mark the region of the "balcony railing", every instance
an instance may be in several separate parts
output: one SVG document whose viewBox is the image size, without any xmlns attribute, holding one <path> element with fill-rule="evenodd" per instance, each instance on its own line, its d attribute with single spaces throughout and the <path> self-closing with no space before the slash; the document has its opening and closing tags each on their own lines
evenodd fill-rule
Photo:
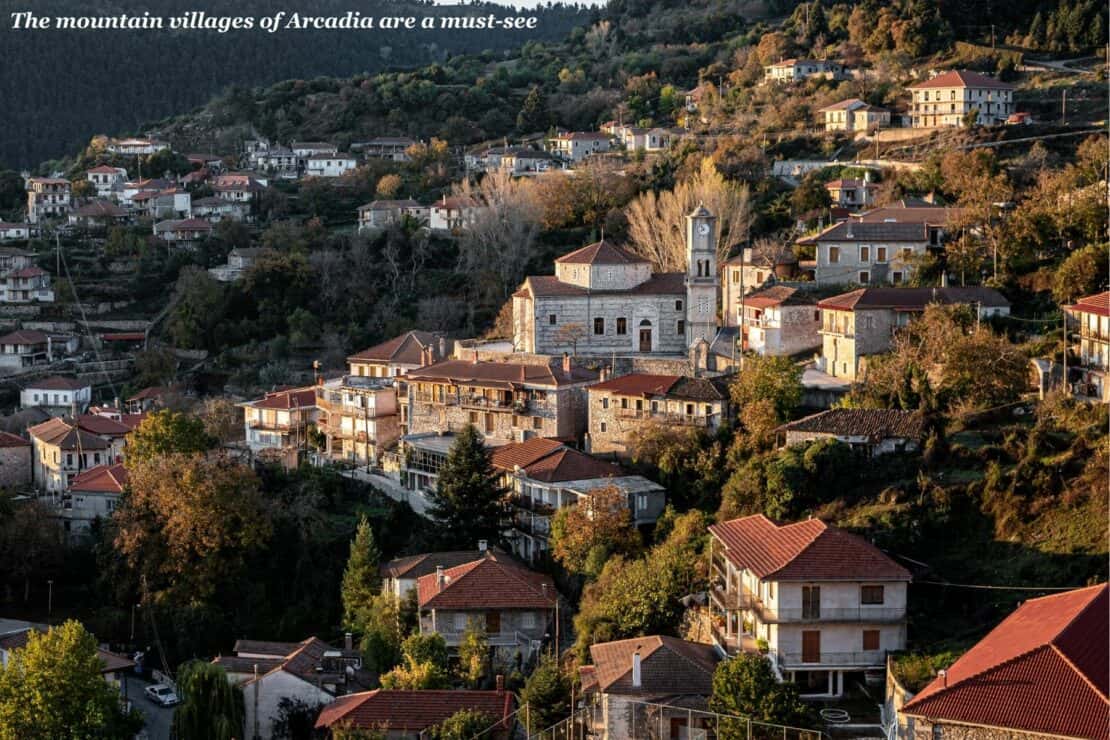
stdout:
<svg viewBox="0 0 1110 740">
<path fill-rule="evenodd" d="M 501 411 L 518 410 L 522 412 L 527 409 L 527 403 L 524 401 L 516 401 L 512 399 L 494 398 L 482 396 L 460 396 L 458 403 L 465 408 L 472 408 Z"/>
<path fill-rule="evenodd" d="M 509 498 L 511 505 L 527 511 L 543 515 L 551 515 L 556 511 L 556 507 L 542 501 L 538 501 L 530 497 L 516 495 Z"/>
<path fill-rule="evenodd" d="M 719 585 L 714 584 L 710 589 L 710 597 L 723 609 L 730 610 L 749 609 L 753 607 L 754 601 L 751 594 L 746 592 L 731 591 L 727 591 Z"/>
<path fill-rule="evenodd" d="M 885 664 L 886 652 L 881 650 L 873 651 L 843 652 L 820 651 L 817 655 L 803 654 L 803 652 L 785 651 L 779 651 L 777 655 L 780 666 L 786 668 L 816 666 L 877 666 Z"/>
<path fill-rule="evenodd" d="M 650 419 L 664 424 L 684 426 L 695 426 L 702 427 L 715 425 L 720 415 L 716 413 L 705 415 L 674 413 L 668 413 L 659 411 L 653 412 L 648 409 L 623 409 L 617 409 L 616 414 L 617 418 L 644 419 Z"/>
<path fill-rule="evenodd" d="M 898 622 L 905 619 L 906 613 L 904 608 L 895 608 L 864 606 L 835 608 L 823 607 L 819 609 L 791 608 L 771 609 L 756 599 L 753 605 L 761 621 L 767 623 L 794 622 Z"/>
<path fill-rule="evenodd" d="M 288 423 L 268 422 L 261 419 L 254 419 L 249 422 L 249 427 L 252 429 L 259 429 L 281 431 L 289 431 L 292 426 Z"/>
</svg>

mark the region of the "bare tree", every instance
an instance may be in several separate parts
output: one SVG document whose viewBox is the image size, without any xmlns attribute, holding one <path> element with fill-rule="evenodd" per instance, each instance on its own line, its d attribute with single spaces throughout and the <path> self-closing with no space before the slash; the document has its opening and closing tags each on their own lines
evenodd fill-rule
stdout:
<svg viewBox="0 0 1110 740">
<path fill-rule="evenodd" d="M 571 355 L 576 356 L 577 343 L 583 339 L 586 335 L 586 329 L 581 323 L 570 323 L 562 326 L 556 331 L 555 336 L 556 342 L 561 346 L 569 346 L 571 349 Z"/>
<path fill-rule="evenodd" d="M 627 212 L 629 225 L 630 245 L 633 250 L 653 263 L 659 272 L 680 272 L 686 269 L 685 217 L 701 203 L 718 218 L 717 260 L 724 261 L 736 245 L 748 239 L 752 218 L 749 189 L 746 184 L 736 185 L 729 182 L 718 172 L 711 160 L 704 159 L 698 172 L 688 179 L 677 184 L 673 190 L 660 193 L 646 192 L 630 205 Z"/>
</svg>

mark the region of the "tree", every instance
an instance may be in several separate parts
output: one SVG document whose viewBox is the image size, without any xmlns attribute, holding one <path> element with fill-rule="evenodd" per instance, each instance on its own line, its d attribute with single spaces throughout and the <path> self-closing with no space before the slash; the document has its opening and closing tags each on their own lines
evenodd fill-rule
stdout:
<svg viewBox="0 0 1110 740">
<path fill-rule="evenodd" d="M 737 375 L 730 387 L 730 394 L 732 402 L 742 409 L 749 404 L 759 401 L 768 401 L 772 403 L 779 422 L 785 421 L 801 402 L 803 391 L 801 383 L 801 368 L 788 357 L 766 356 L 753 356 L 745 358 L 742 370 Z"/>
<path fill-rule="evenodd" d="M 55 575 L 61 568 L 65 559 L 66 547 L 54 511 L 41 500 L 17 501 L 13 495 L 2 494 L 0 500 L 0 560 L 5 565 L 0 570 L 0 583 L 7 589 L 21 588 L 24 604 L 30 599 L 32 582 L 41 583 Z"/>
<path fill-rule="evenodd" d="M 551 121 L 546 98 L 542 90 L 538 85 L 534 85 L 530 90 L 517 117 L 516 126 L 521 133 L 532 133 L 546 131 Z"/>
<path fill-rule="evenodd" d="M 376 193 L 380 198 L 391 199 L 395 197 L 401 188 L 402 181 L 399 175 L 391 173 L 387 174 L 380 178 L 376 186 Z"/>
<path fill-rule="evenodd" d="M 717 249 L 718 262 L 723 262 L 735 246 L 748 239 L 753 216 L 748 185 L 729 183 L 714 166 L 712 159 L 705 157 L 694 175 L 676 184 L 673 190 L 657 194 L 652 190 L 643 193 L 629 205 L 627 212 L 630 246 L 638 254 L 652 262 L 656 270 L 662 272 L 686 272 L 686 216 L 700 204 L 705 206 L 717 219 L 718 234 Z"/>
<path fill-rule="evenodd" d="M 365 620 L 364 614 L 380 591 L 380 580 L 379 573 L 380 553 L 375 540 L 373 530 L 364 514 L 360 519 L 355 536 L 351 542 L 349 555 L 341 586 L 344 625 L 347 630 L 362 631 L 361 627 Z"/>
<path fill-rule="evenodd" d="M 1107 289 L 1107 275 L 1110 270 L 1110 246 L 1103 244 L 1086 246 L 1073 252 L 1066 258 L 1056 271 L 1053 286 L 1053 296 L 1059 303 L 1064 304 Z"/>
<path fill-rule="evenodd" d="M 182 270 L 178 278 L 171 301 L 171 309 L 166 321 L 166 330 L 175 347 L 213 350 L 219 347 L 219 334 L 217 330 L 225 315 L 229 292 L 205 270 L 190 265 Z"/>
<path fill-rule="evenodd" d="M 198 413 L 203 425 L 204 431 L 215 444 L 225 444 L 242 440 L 244 435 L 243 420 L 243 413 L 233 402 L 225 398 L 215 397 L 205 398 L 203 406 Z"/>
<path fill-rule="evenodd" d="M 500 536 L 504 494 L 492 465 L 490 453 L 477 429 L 469 424 L 459 433 L 450 449 L 445 463 L 439 474 L 435 491 L 430 494 L 429 514 L 439 527 L 441 539 L 449 546 L 461 548 L 473 548 L 480 539 L 492 543 L 498 541 Z"/>
<path fill-rule="evenodd" d="M 628 504 L 628 494 L 616 486 L 609 485 L 587 491 L 586 504 L 559 509 L 552 523 L 551 546 L 553 555 L 569 572 L 596 577 L 601 565 L 610 554 L 629 554 L 639 546 L 640 537 L 633 524 Z M 590 564 L 596 565 L 598 571 L 591 571 Z"/>
<path fill-rule="evenodd" d="M 242 690 L 228 680 L 225 670 L 221 666 L 205 661 L 195 660 L 187 663 L 180 669 L 177 679 L 177 689 L 182 702 L 173 715 L 172 734 L 174 740 L 235 740 L 243 737 L 245 710 Z"/>
<path fill-rule="evenodd" d="M 478 710 L 468 709 L 462 709 L 428 731 L 428 737 L 432 740 L 471 740 L 479 735 L 497 723 L 498 719 Z"/>
<path fill-rule="evenodd" d="M 214 441 L 206 430 L 204 420 L 198 417 L 165 409 L 150 413 L 128 437 L 126 462 L 129 469 L 133 466 L 172 454 L 190 455 L 205 452 L 213 447 Z"/>
<path fill-rule="evenodd" d="M 283 697 L 278 703 L 278 709 L 277 716 L 274 722 L 272 736 L 276 740 L 314 740 L 314 726 L 317 718 L 324 704 L 318 703 L 311 703 L 299 698 Z"/>
<path fill-rule="evenodd" d="M 577 346 L 578 342 L 585 338 L 587 334 L 585 327 L 579 323 L 572 322 L 560 326 L 555 333 L 555 341 L 557 345 L 570 348 L 572 357 L 577 355 Z"/>
<path fill-rule="evenodd" d="M 360 647 L 367 669 L 380 674 L 391 670 L 403 660 L 401 648 L 403 636 L 402 631 L 402 622 L 396 599 L 392 594 L 381 593 L 374 596 L 369 605 L 358 614 L 358 629 L 362 636 Z"/>
<path fill-rule="evenodd" d="M 528 704 L 531 721 L 531 731 L 535 733 L 550 727 L 570 714 L 570 680 L 563 672 L 556 658 L 548 652 L 540 657 L 536 667 L 525 683 L 520 693 L 520 704 Z"/>
<path fill-rule="evenodd" d="M 413 634 L 404 641 L 402 648 L 404 663 L 380 677 L 382 688 L 396 690 L 415 690 L 442 689 L 448 687 L 448 654 L 445 640 L 439 633 L 434 633 L 427 635 Z"/>
<path fill-rule="evenodd" d="M 765 656 L 748 653 L 742 653 L 718 664 L 713 676 L 713 691 L 710 701 L 710 709 L 721 714 L 741 716 L 755 720 L 799 727 L 811 726 L 812 721 L 811 711 L 798 697 L 797 687 L 791 683 L 777 681 L 769 660 Z M 728 737 L 737 738 L 747 736 L 741 732 L 747 728 L 738 723 L 736 727 L 729 727 Z M 722 723 L 722 736 L 726 723 Z"/>
<path fill-rule="evenodd" d="M 479 688 L 481 683 L 488 673 L 489 663 L 489 645 L 487 635 L 483 626 L 477 619 L 468 619 L 467 626 L 459 645 L 459 675 L 470 688 Z"/>
<path fill-rule="evenodd" d="M 791 203 L 795 216 L 800 217 L 815 211 L 823 211 L 831 207 L 831 197 L 823 181 L 813 173 L 805 177 L 791 195 Z"/>
<path fill-rule="evenodd" d="M 77 622 L 72 620 L 44 632 L 28 632 L 26 646 L 11 651 L 6 667 L 0 667 L 0 740 L 49 740 L 53 738 L 109 738 L 120 740 L 133 737 L 144 725 L 140 714 L 133 710 L 128 714 L 122 711 L 117 690 L 105 681 L 101 673 L 103 664 L 98 654 L 96 640 Z"/>
</svg>

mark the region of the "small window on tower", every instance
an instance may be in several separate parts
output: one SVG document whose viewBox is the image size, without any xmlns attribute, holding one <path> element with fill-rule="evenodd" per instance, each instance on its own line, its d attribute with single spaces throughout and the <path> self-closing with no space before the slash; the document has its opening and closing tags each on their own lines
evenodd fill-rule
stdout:
<svg viewBox="0 0 1110 740">
<path fill-rule="evenodd" d="M 676 324 L 676 334 L 680 335 L 684 335 L 685 331 L 685 324 L 684 320 L 678 320 Z"/>
<path fill-rule="evenodd" d="M 682 311 L 683 309 L 683 304 L 682 300 L 676 300 L 675 303 L 675 310 L 678 311 Z"/>
</svg>

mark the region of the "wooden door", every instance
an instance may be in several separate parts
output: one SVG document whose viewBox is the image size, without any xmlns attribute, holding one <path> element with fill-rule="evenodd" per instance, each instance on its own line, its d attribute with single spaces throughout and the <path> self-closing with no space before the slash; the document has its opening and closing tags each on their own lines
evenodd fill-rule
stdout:
<svg viewBox="0 0 1110 740">
<path fill-rule="evenodd" d="M 486 612 L 485 620 L 486 624 L 486 632 L 489 634 L 499 634 L 501 631 L 501 616 L 500 611 L 492 610 Z"/>
<path fill-rule="evenodd" d="M 820 663 L 820 631 L 802 631 L 802 663 Z"/>
<path fill-rule="evenodd" d="M 651 328 L 640 328 L 639 333 L 639 351 L 642 352 L 647 353 L 652 351 L 652 332 Z"/>
</svg>

